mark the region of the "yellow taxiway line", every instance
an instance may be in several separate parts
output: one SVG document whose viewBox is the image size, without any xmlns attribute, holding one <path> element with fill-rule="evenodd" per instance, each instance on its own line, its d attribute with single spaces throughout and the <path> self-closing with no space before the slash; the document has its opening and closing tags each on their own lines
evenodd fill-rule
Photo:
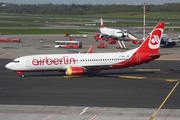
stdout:
<svg viewBox="0 0 180 120">
<path fill-rule="evenodd" d="M 135 71 L 140 71 L 153 72 L 158 72 L 162 70 L 159 69 L 135 69 Z"/>
<path fill-rule="evenodd" d="M 173 92 L 175 90 L 179 83 L 179 81 L 178 81 L 169 93 L 159 107 L 151 116 L 149 120 L 153 120 L 154 118 L 163 106 Z"/>
<path fill-rule="evenodd" d="M 86 75 L 72 75 L 70 76 L 62 76 L 65 78 L 78 78 L 85 77 L 89 77 Z"/>
<path fill-rule="evenodd" d="M 179 80 L 177 79 L 166 79 L 167 82 L 177 82 Z"/>
<path fill-rule="evenodd" d="M 147 77 L 137 76 L 119 76 L 119 78 L 132 79 L 143 79 Z"/>
</svg>

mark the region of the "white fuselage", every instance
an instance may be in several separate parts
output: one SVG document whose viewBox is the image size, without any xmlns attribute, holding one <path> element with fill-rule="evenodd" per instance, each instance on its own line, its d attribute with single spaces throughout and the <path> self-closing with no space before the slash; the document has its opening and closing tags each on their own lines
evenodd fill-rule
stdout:
<svg viewBox="0 0 180 120">
<path fill-rule="evenodd" d="M 94 53 L 88 54 L 84 53 L 80 54 L 49 54 L 35 55 L 25 56 L 17 58 L 8 64 L 7 63 L 6 68 L 16 71 L 35 71 L 58 70 L 65 70 L 69 67 L 71 66 L 74 67 L 90 67 L 105 66 L 109 65 L 110 66 L 124 61 L 130 58 L 136 50 L 137 49 L 134 49 L 126 52 L 108 53 Z"/>
<path fill-rule="evenodd" d="M 122 30 L 118 29 L 107 28 L 105 26 L 104 28 L 100 28 L 101 35 L 102 34 L 110 36 L 119 38 L 123 36 Z"/>
</svg>

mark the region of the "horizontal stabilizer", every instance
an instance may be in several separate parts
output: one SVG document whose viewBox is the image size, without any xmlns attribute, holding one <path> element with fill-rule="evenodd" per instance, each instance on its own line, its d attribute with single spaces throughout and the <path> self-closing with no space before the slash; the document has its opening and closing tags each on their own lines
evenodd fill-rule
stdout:
<svg viewBox="0 0 180 120">
<path fill-rule="evenodd" d="M 163 55 L 167 55 L 172 54 L 174 53 L 165 53 L 161 54 L 149 54 L 150 57 L 153 57 Z"/>
<path fill-rule="evenodd" d="M 159 55 L 165 55 L 174 54 L 172 53 L 164 53 L 162 54 Z"/>
<path fill-rule="evenodd" d="M 150 57 L 160 56 L 162 54 L 149 54 Z"/>
</svg>

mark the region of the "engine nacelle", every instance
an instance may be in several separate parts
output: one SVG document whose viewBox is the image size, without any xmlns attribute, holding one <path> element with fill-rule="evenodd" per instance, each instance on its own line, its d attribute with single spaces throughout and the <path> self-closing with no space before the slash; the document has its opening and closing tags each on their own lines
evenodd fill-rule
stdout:
<svg viewBox="0 0 180 120">
<path fill-rule="evenodd" d="M 81 67 L 68 67 L 66 71 L 66 75 L 83 75 L 85 73 L 85 69 Z"/>
</svg>

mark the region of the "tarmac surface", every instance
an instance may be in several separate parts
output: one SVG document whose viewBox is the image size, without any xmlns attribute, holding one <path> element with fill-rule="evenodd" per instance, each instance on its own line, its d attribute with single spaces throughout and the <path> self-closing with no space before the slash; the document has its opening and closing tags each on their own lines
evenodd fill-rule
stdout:
<svg viewBox="0 0 180 120">
<path fill-rule="evenodd" d="M 21 39 L 21 43 L 0 43 L 0 58 L 5 58 L 12 59 L 23 56 L 27 55 L 40 54 L 51 54 L 68 53 L 87 52 L 87 51 L 91 45 L 94 45 L 94 49 L 93 52 L 121 52 L 129 50 L 139 46 L 139 45 L 132 44 L 131 42 L 127 41 L 124 42 L 127 48 L 128 49 L 116 49 L 116 44 L 108 44 L 108 42 L 106 41 L 102 41 L 96 42 L 93 36 L 94 36 L 95 33 L 90 33 L 92 34 L 87 34 L 88 36 L 88 38 L 75 38 L 76 41 L 81 41 L 83 45 L 81 49 L 58 49 L 54 47 L 55 45 L 55 41 L 67 41 L 68 39 L 68 37 L 63 37 L 62 33 L 61 35 L 54 34 L 56 35 L 1 35 L 1 38 L 12 38 L 17 37 Z M 180 44 L 177 44 L 176 47 L 172 48 L 166 48 L 162 47 L 160 50 L 160 51 L 162 54 L 171 53 L 167 55 L 163 55 L 157 60 L 180 60 L 180 51 L 179 53 Z M 107 49 L 98 49 L 97 46 L 102 43 L 104 43 L 107 45 Z M 168 34 L 170 38 L 176 38 L 177 40 L 178 34 L 178 33 L 170 33 Z M 44 43 L 39 43 L 40 39 L 44 39 Z M 137 34 L 138 38 L 142 38 L 143 37 L 139 34 Z"/>
<path fill-rule="evenodd" d="M 21 78 L 21 76 L 15 74 L 15 73 L 4 68 L 4 65 L 11 60 L 1 59 L 0 74 L 0 97 L 1 95 L 0 104 L 0 118 L 7 120 L 18 119 L 28 119 L 26 120 L 41 119 L 45 120 L 47 119 L 54 120 L 58 119 L 67 120 L 74 120 L 85 119 L 96 120 L 112 119 L 117 120 L 121 119 L 134 120 L 148 119 L 151 116 L 164 100 L 179 79 L 179 74 L 180 70 L 178 68 L 179 61 L 154 61 L 148 64 L 126 69 L 103 71 L 93 77 L 82 76 L 66 78 L 64 73 L 49 72 L 45 73 L 27 73 L 25 78 Z M 180 111 L 179 96 L 180 88 L 178 85 L 155 118 L 159 120 L 178 120 L 180 116 Z"/>
<path fill-rule="evenodd" d="M 150 117 L 160 105 L 179 79 L 179 71 L 180 57 L 179 46 L 172 48 L 161 48 L 160 53 L 170 53 L 172 54 L 161 56 L 159 59 L 152 62 L 131 68 L 116 70 L 103 71 L 93 77 L 82 76 L 67 78 L 64 73 L 53 72 L 41 73 L 25 73 L 26 77 L 22 78 L 14 73 L 13 71 L 7 70 L 4 66 L 13 59 L 21 56 L 33 54 L 58 53 L 86 52 L 92 44 L 95 46 L 93 53 L 94 52 L 110 52 L 125 51 L 138 46 L 129 42 L 125 42 L 128 48 L 126 50 L 120 49 L 116 49 L 114 44 L 110 45 L 105 42 L 109 47 L 106 49 L 98 49 L 96 46 L 102 42 L 95 42 L 92 34 L 88 34 L 88 38 L 79 38 L 75 39 L 83 42 L 83 49 L 58 49 L 54 48 L 54 41 L 59 40 L 68 40 L 68 38 L 61 35 L 5 35 L 2 37 L 20 37 L 22 42 L 20 43 L 0 43 L 0 100 L 0 119 L 5 120 L 12 120 L 16 119 L 21 120 L 32 120 L 36 119 L 49 120 L 107 120 L 111 119 L 116 120 L 122 119 L 127 120 L 140 120 L 149 119 Z M 155 118 L 155 120 L 179 120 L 180 116 L 180 110 L 179 97 L 180 89 L 178 85 L 177 87 L 173 92 Z M 44 43 L 38 42 L 42 38 L 44 39 Z"/>
</svg>

